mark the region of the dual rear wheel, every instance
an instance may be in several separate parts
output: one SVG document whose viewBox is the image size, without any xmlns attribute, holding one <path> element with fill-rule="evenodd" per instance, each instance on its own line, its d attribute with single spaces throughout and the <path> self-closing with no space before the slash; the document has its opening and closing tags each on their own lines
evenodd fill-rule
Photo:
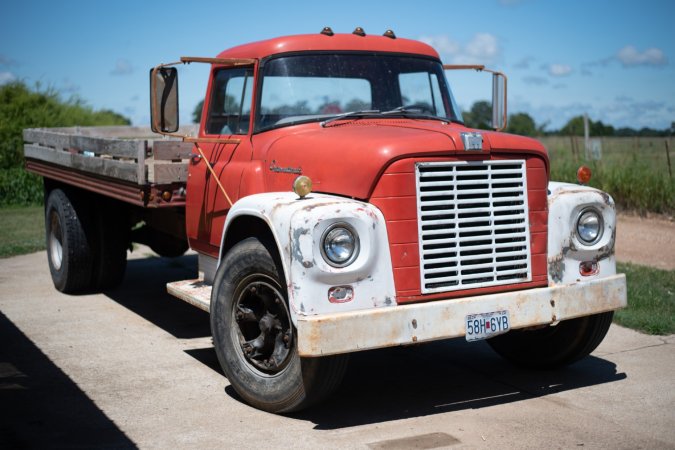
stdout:
<svg viewBox="0 0 675 450">
<path fill-rule="evenodd" d="M 126 215 L 116 209 L 116 205 L 111 202 L 95 202 L 85 194 L 74 190 L 55 188 L 50 191 L 45 202 L 45 226 L 48 261 L 51 275 L 54 285 L 59 291 L 66 293 L 76 293 L 105 290 L 115 287 L 121 283 L 126 267 L 126 253 L 128 245 L 128 225 L 124 220 Z"/>
</svg>

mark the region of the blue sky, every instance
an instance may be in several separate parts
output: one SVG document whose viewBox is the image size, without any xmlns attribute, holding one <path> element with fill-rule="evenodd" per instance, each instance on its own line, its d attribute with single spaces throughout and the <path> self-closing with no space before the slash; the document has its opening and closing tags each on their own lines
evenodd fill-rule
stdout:
<svg viewBox="0 0 675 450">
<path fill-rule="evenodd" d="M 549 129 L 559 128 L 572 116 L 588 113 L 591 118 L 616 126 L 667 128 L 675 118 L 675 1 L 561 1 L 523 0 L 367 1 L 363 0 L 243 2 L 213 1 L 67 1 L 4 0 L 0 9 L 0 83 L 18 79 L 59 89 L 65 98 L 75 94 L 95 108 L 109 108 L 131 118 L 135 125 L 148 125 L 148 71 L 154 64 L 175 61 L 181 56 L 214 56 L 227 47 L 288 34 L 317 33 L 327 24 L 337 32 L 351 32 L 357 25 L 375 35 L 392 28 L 398 36 L 423 40 L 433 45 L 446 63 L 481 63 L 506 73 L 509 78 L 509 112 L 528 112 L 538 124 L 547 123 Z M 475 100 L 490 98 L 490 81 L 486 75 L 448 73 L 457 102 L 467 110 Z M 181 71 L 181 112 L 185 122 L 205 91 L 207 69 L 193 65 Z"/>
</svg>

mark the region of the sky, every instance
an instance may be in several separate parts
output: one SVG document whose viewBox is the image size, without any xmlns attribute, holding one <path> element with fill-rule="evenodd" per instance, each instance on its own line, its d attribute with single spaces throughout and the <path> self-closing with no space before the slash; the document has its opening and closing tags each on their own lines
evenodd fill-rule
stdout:
<svg viewBox="0 0 675 450">
<path fill-rule="evenodd" d="M 16 80 L 59 90 L 63 98 L 77 96 L 95 109 L 110 109 L 130 118 L 135 126 L 149 124 L 149 69 L 159 63 L 174 62 L 182 56 L 214 56 L 232 46 L 284 35 L 318 33 L 325 25 L 337 32 L 350 32 L 358 25 L 370 34 L 380 34 L 391 28 L 400 37 L 422 40 L 434 46 L 445 64 L 483 64 L 508 75 L 509 113 L 526 112 L 549 130 L 559 129 L 573 116 L 588 114 L 591 119 L 618 127 L 666 129 L 675 121 L 675 1 L 535 0 L 421 0 L 251 1 L 247 2 L 150 0 L 80 1 L 3 0 L 0 6 L 0 84 Z M 490 78 L 485 74 L 447 72 L 454 96 L 462 109 L 467 111 L 476 100 L 488 100 L 491 95 Z M 181 123 L 189 122 L 194 107 L 205 95 L 208 68 L 194 64 L 180 70 Z"/>
</svg>

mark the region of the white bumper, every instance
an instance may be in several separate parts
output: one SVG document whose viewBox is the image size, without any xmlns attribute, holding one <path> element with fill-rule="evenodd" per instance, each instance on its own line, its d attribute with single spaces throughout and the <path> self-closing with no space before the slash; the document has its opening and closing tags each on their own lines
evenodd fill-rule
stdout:
<svg viewBox="0 0 675 450">
<path fill-rule="evenodd" d="M 586 282 L 542 288 L 408 305 L 396 306 L 341 313 L 312 316 L 299 316 L 297 321 L 298 349 L 301 356 L 318 356 L 336 354 L 464 336 L 466 315 L 473 314 L 509 310 L 511 329 L 523 328 L 540 325 L 555 324 L 559 321 L 618 309 L 627 306 L 625 275 L 620 274 Z"/>
</svg>

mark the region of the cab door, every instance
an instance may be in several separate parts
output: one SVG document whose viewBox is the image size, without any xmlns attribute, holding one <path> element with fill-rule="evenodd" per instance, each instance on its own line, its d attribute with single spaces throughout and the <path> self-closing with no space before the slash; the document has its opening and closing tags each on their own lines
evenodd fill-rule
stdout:
<svg viewBox="0 0 675 450">
<path fill-rule="evenodd" d="M 231 205 L 229 200 L 234 203 L 239 197 L 239 187 L 242 173 L 246 164 L 251 162 L 251 144 L 250 139 L 252 95 L 254 85 L 253 66 L 250 67 L 217 68 L 212 71 L 208 97 L 205 101 L 200 129 L 200 142 L 196 143 L 204 154 L 203 158 L 195 147 L 188 174 L 189 178 L 186 199 L 186 227 L 190 245 L 194 250 L 217 257 L 225 219 Z M 215 179 L 214 172 L 228 196 L 224 194 Z M 213 173 L 208 169 L 205 158 L 212 166 Z"/>
</svg>

